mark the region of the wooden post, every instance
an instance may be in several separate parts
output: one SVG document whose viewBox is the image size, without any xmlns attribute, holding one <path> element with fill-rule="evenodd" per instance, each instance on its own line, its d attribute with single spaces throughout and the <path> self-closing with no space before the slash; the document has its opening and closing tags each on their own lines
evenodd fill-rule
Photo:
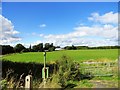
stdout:
<svg viewBox="0 0 120 90">
<path fill-rule="evenodd" d="M 46 64 L 46 51 L 42 54 L 44 54 L 44 72 L 45 74 Z M 45 76 L 44 74 L 44 78 L 45 80 Z"/>
<path fill-rule="evenodd" d="M 25 89 L 28 90 L 32 90 L 32 77 L 33 76 L 30 75 L 26 76 L 25 81 Z"/>
<path fill-rule="evenodd" d="M 46 79 L 45 75 L 46 77 L 46 71 L 45 73 L 46 69 L 46 51 L 42 54 L 44 54 L 44 69 L 43 67 L 44 71 L 44 76 L 43 80 L 44 84 L 44 87 L 45 89 Z"/>
</svg>

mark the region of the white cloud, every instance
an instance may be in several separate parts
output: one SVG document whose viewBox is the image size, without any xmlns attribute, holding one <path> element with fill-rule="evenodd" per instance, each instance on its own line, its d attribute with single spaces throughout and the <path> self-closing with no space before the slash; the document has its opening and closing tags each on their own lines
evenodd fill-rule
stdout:
<svg viewBox="0 0 120 90">
<path fill-rule="evenodd" d="M 41 40 L 33 43 L 39 44 L 38 43 L 44 42 L 42 43 L 55 43 L 53 44 L 57 46 L 61 45 L 59 46 L 74 45 L 80 45 L 85 46 L 83 45 L 87 46 L 85 45 L 90 46 L 100 46 L 113 45 L 117 45 L 118 33 L 118 27 L 116 26 L 117 27 L 107 24 L 103 25 L 102 27 L 100 26 L 83 26 L 75 27 L 73 32 L 71 32 L 67 34 L 60 34 L 56 35 L 52 34 L 46 35 L 42 34 L 39 36 L 43 37 L 43 40 Z"/>
<path fill-rule="evenodd" d="M 73 31 L 66 34 L 47 34 L 49 35 L 41 34 L 33 33 L 33 35 L 38 36 L 43 39 L 36 41 L 31 44 L 34 45 L 41 43 L 54 43 L 54 45 L 63 47 L 66 46 L 72 45 L 91 46 L 103 46 L 114 45 L 118 45 L 118 29 L 116 17 L 117 13 L 110 12 L 108 13 L 103 14 L 105 15 L 100 15 L 97 13 L 92 14 L 92 17 L 88 17 L 90 18 L 88 19 L 96 22 L 94 23 L 93 24 L 88 26 L 84 24 L 80 24 L 79 26 L 73 28 Z M 98 23 L 99 22 L 101 23 Z"/>
<path fill-rule="evenodd" d="M 112 45 L 116 45 L 118 44 L 117 40 L 118 42 L 118 34 L 117 17 L 117 13 L 109 12 L 110 13 L 105 13 L 105 14 L 101 16 L 97 13 L 93 13 L 91 18 L 90 16 L 89 19 L 90 20 L 98 22 L 101 22 L 101 24 L 95 23 L 94 24 L 90 26 L 82 25 L 75 27 L 74 26 L 74 31 L 66 34 L 58 34 L 56 35 L 52 34 L 46 35 L 42 34 L 39 36 L 43 37 L 43 40 L 35 42 L 37 43 L 41 42 L 46 43 L 55 43 L 53 44 L 62 46 L 71 45 L 80 45 L 97 46 L 101 46 Z"/>
<path fill-rule="evenodd" d="M 108 39 L 108 38 L 111 39 L 115 38 L 116 40 L 118 37 L 118 27 L 116 26 L 111 25 L 107 24 L 106 24 L 102 26 L 84 26 L 80 27 L 82 26 L 74 28 L 76 31 L 76 33 L 82 33 L 80 32 L 84 33 L 82 32 L 86 33 L 86 36 L 95 36 L 102 37 Z"/>
<path fill-rule="evenodd" d="M 20 38 L 15 35 L 20 33 L 19 32 L 15 30 L 13 25 L 11 21 L 1 15 L 0 16 L 0 23 L 1 21 L 0 32 L 1 32 L 0 35 L 1 39 L 0 37 L 0 44 L 9 44 L 13 42 L 19 41 L 22 39 Z"/>
<path fill-rule="evenodd" d="M 46 27 L 46 24 L 41 24 L 40 27 L 42 28 Z"/>
<path fill-rule="evenodd" d="M 45 35 L 43 34 L 38 35 L 41 37 L 42 37 Z"/>
<path fill-rule="evenodd" d="M 34 36 L 35 36 L 39 35 L 38 34 L 34 32 L 32 33 L 30 34 Z"/>
<path fill-rule="evenodd" d="M 61 46 L 61 47 L 74 45 L 79 46 L 104 46 L 115 45 L 119 44 L 115 41 L 113 41 L 106 39 L 104 40 L 100 39 L 100 40 L 93 38 L 95 39 L 89 38 L 77 38 L 63 39 L 58 39 L 53 38 L 49 39 L 39 40 L 33 43 L 32 45 L 35 45 L 41 43 L 45 43 L 43 44 L 48 43 L 54 43 L 55 46 Z"/>
<path fill-rule="evenodd" d="M 109 12 L 103 15 L 98 14 L 100 13 L 92 13 L 91 16 L 92 17 L 88 17 L 89 20 L 102 23 L 107 24 L 117 24 L 118 22 L 118 13 Z"/>
</svg>

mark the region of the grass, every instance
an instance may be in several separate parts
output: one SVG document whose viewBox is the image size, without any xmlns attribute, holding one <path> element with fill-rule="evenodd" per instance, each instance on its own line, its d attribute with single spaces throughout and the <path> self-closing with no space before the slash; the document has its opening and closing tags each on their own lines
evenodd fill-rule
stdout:
<svg viewBox="0 0 120 90">
<path fill-rule="evenodd" d="M 80 64 L 83 68 L 81 68 L 85 73 L 84 67 L 85 68 L 89 68 L 85 70 L 87 71 L 85 72 L 91 71 L 92 71 L 92 74 L 107 74 L 107 72 L 110 73 L 112 72 L 113 76 L 107 77 L 95 77 L 90 80 L 87 79 L 85 80 L 70 82 L 76 85 L 74 88 L 94 88 L 99 87 L 99 88 L 103 86 L 103 87 L 105 86 L 114 87 L 118 87 L 118 69 L 117 64 L 118 54 L 118 50 L 116 49 L 97 49 L 93 50 L 66 50 L 50 52 L 47 52 L 47 63 L 53 63 L 57 60 L 61 60 L 60 59 L 63 55 L 67 56 L 71 58 L 70 60 L 73 60 L 78 62 L 82 62 L 84 61 L 89 62 L 93 61 L 94 62 L 99 62 L 112 63 L 113 67 L 109 67 L 107 70 L 107 65 L 102 64 L 96 65 L 98 64 L 88 64 L 84 63 Z M 6 60 L 14 62 L 22 62 L 26 63 L 31 62 L 39 63 L 43 63 L 44 59 L 43 54 L 42 52 L 29 52 L 27 53 L 20 53 L 4 55 L 2 58 L 2 60 Z M 53 81 L 48 83 L 49 85 L 47 86 L 53 88 L 56 87 L 61 87 L 56 83 L 58 79 L 59 78 L 54 76 Z M 37 86 L 38 88 L 40 84 L 41 83 L 39 79 L 35 80 L 33 80 L 33 85 L 36 89 Z M 89 67 L 94 67 L 96 66 L 103 67 L 101 68 L 91 68 Z M 97 86 L 95 86 L 96 84 L 97 82 Z"/>
<path fill-rule="evenodd" d="M 61 56 L 65 55 L 71 58 L 71 59 L 79 62 L 91 60 L 115 60 L 118 58 L 118 50 L 116 49 L 96 49 L 94 50 L 67 50 L 57 51 L 51 52 L 47 52 L 47 62 L 52 63 L 56 60 L 58 60 Z M 42 59 L 44 59 L 43 54 L 42 52 L 30 52 L 26 53 L 20 53 L 12 54 L 4 55 L 2 58 L 2 60 L 8 60 L 14 62 L 26 62 L 24 63 L 32 62 L 39 63 L 43 63 L 44 60 Z"/>
</svg>

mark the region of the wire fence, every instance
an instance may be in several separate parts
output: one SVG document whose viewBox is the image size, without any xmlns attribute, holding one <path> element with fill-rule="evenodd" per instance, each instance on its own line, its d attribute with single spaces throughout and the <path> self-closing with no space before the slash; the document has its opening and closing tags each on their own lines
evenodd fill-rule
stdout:
<svg viewBox="0 0 120 90">
<path fill-rule="evenodd" d="M 87 73 L 94 76 L 112 76 L 117 74 L 118 72 L 118 63 L 116 62 L 82 62 L 84 63 L 80 63 L 80 68 L 83 74 L 86 73 Z"/>
</svg>

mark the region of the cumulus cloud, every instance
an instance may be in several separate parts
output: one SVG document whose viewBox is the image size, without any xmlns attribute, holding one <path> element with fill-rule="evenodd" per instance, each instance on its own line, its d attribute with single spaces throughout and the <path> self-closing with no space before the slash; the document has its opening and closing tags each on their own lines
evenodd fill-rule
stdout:
<svg viewBox="0 0 120 90">
<path fill-rule="evenodd" d="M 46 27 L 46 24 L 41 24 L 40 27 L 42 28 Z"/>
<path fill-rule="evenodd" d="M 55 43 L 53 44 L 62 46 L 71 45 L 77 45 L 94 46 L 99 46 L 114 45 L 118 45 L 118 29 L 117 22 L 118 18 L 117 14 L 119 13 L 108 12 L 110 13 L 106 13 L 103 15 L 98 14 L 100 13 L 94 13 L 90 14 L 93 15 L 87 19 L 94 21 L 92 22 L 100 22 L 99 24 L 97 23 L 93 23 L 96 25 L 85 26 L 87 25 L 82 25 L 75 27 L 74 26 L 73 32 L 72 32 L 65 34 L 60 34 L 56 35 L 52 34 L 46 35 L 42 34 L 39 36 L 43 37 L 43 40 L 41 41 L 37 41 L 36 43 L 42 42 L 45 43 Z"/>
<path fill-rule="evenodd" d="M 113 24 L 117 24 L 118 22 L 118 13 L 109 12 L 103 15 L 98 14 L 100 13 L 92 13 L 90 18 L 89 16 L 88 18 L 89 20 L 102 23 L 107 24 L 111 24 L 109 23 Z"/>
<path fill-rule="evenodd" d="M 106 39 L 109 39 L 107 38 L 111 39 L 115 38 L 116 40 L 118 37 L 118 27 L 116 26 L 111 25 L 107 24 L 106 24 L 102 26 L 83 26 L 81 27 L 82 26 L 78 27 L 73 28 L 77 31 L 74 32 L 79 33 L 84 33 L 82 32 L 86 33 L 86 36 L 93 36 L 102 37 Z"/>
<path fill-rule="evenodd" d="M 53 38 L 49 39 L 39 40 L 33 43 L 33 45 L 35 45 L 41 43 L 54 43 L 55 46 L 61 46 L 61 47 L 74 45 L 77 46 L 104 46 L 115 45 L 119 44 L 115 41 L 114 41 L 107 39 L 102 39 L 104 40 L 100 39 L 100 40 L 93 38 L 95 39 L 91 38 L 77 38 L 63 39 L 56 39 Z"/>
<path fill-rule="evenodd" d="M 0 39 L 0 44 L 9 44 L 13 42 L 19 41 L 22 39 L 18 37 L 15 35 L 20 33 L 19 32 L 15 30 L 13 25 L 11 21 L 1 15 L 0 16 L 0 23 L 1 21 L 0 32 L 1 32 L 0 35 L 1 39 L 0 37 L 1 41 Z"/>
<path fill-rule="evenodd" d="M 98 13 L 93 13 L 92 12 L 91 17 L 88 18 L 88 19 L 94 22 L 97 22 L 90 25 L 85 25 L 83 24 L 73 28 L 73 31 L 66 34 L 49 34 L 47 35 L 43 34 L 39 34 L 39 37 L 43 39 L 37 41 L 31 44 L 33 44 L 33 45 L 41 43 L 54 43 L 54 45 L 63 47 L 66 46 L 76 45 L 76 46 L 80 45 L 78 46 L 105 46 L 114 45 L 118 45 L 118 29 L 117 22 L 118 18 L 117 17 L 117 13 L 109 12 L 110 13 L 106 13 L 102 15 L 101 15 Z"/>
<path fill-rule="evenodd" d="M 59 35 L 61 34 L 55 35 L 54 34 L 44 35 L 42 33 L 42 37 L 45 39 L 41 42 L 47 43 L 45 42 L 50 43 L 54 43 L 55 45 L 59 45 L 63 46 L 68 45 L 86 45 L 93 46 L 91 45 L 95 46 L 95 44 L 99 46 L 102 45 L 113 45 L 112 42 L 116 45 L 118 43 L 114 40 L 117 40 L 118 38 L 118 29 L 117 25 L 116 27 L 109 24 L 104 24 L 106 25 L 101 26 L 103 27 L 99 26 L 79 26 L 74 28 L 74 31 L 67 34 L 63 34 Z M 116 44 L 114 43 L 116 42 Z"/>
</svg>

